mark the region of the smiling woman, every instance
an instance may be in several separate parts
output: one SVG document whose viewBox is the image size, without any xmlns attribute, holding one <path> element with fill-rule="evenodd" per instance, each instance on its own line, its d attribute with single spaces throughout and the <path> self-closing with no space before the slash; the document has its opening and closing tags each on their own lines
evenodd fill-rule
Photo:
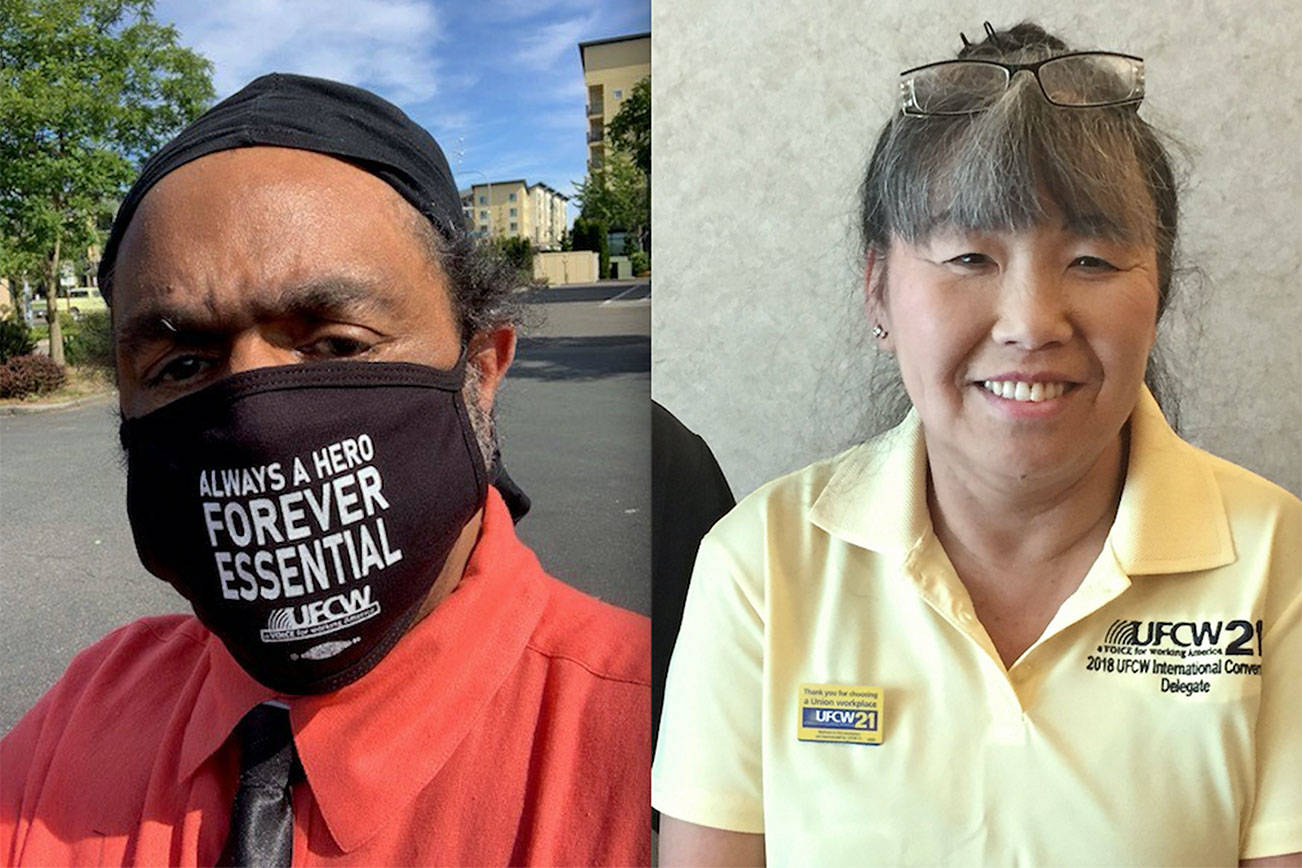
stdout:
<svg viewBox="0 0 1302 868">
<path fill-rule="evenodd" d="M 701 544 L 668 681 L 653 779 L 653 804 L 662 811 L 663 864 L 1226 864 L 1302 851 L 1302 743 L 1290 721 L 1302 675 L 1302 502 L 1266 480 L 1184 443 L 1172 430 L 1144 379 L 1172 283 L 1178 205 L 1169 162 L 1158 136 L 1136 110 L 1143 95 L 1143 59 L 1114 52 L 1076 52 L 1037 25 L 1024 23 L 965 44 L 958 57 L 903 72 L 900 109 L 879 135 L 861 191 L 865 308 L 877 344 L 898 372 L 904 418 L 867 442 L 760 487 L 717 524 Z M 1147 740 L 1161 731 L 1161 753 Z"/>
</svg>

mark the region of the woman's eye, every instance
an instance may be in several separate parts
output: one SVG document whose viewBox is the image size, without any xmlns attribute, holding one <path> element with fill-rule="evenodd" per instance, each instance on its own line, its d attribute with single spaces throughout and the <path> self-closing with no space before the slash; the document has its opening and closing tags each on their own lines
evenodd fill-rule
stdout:
<svg viewBox="0 0 1302 868">
<path fill-rule="evenodd" d="M 299 353 L 320 358 L 345 358 L 362 354 L 370 350 L 372 345 L 366 342 L 351 338 L 339 336 L 326 336 L 299 348 Z"/>
<path fill-rule="evenodd" d="M 1116 271 L 1116 267 L 1106 260 L 1099 257 L 1086 255 L 1088 256 L 1080 256 L 1073 260 L 1072 265 L 1076 266 L 1092 271 Z"/>
<path fill-rule="evenodd" d="M 959 265 L 969 267 L 983 267 L 992 264 L 993 260 L 988 255 L 980 253 L 968 252 L 951 258 L 945 261 L 951 264 Z"/>
<path fill-rule="evenodd" d="M 209 359 L 199 356 L 188 355 L 175 358 L 170 361 L 164 366 L 148 381 L 150 385 L 160 385 L 166 383 L 182 383 L 195 377 L 207 370 L 211 363 Z"/>
</svg>

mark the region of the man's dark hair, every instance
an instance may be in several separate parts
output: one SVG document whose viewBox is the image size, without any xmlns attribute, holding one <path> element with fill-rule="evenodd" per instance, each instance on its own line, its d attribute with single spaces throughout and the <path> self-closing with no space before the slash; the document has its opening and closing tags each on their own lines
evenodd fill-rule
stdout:
<svg viewBox="0 0 1302 868">
<path fill-rule="evenodd" d="M 520 274 L 495 245 L 464 232 L 459 232 L 449 239 L 440 234 L 430 222 L 412 210 L 410 226 L 422 249 L 447 277 L 449 290 L 462 342 L 466 344 L 475 334 L 505 325 L 520 325 L 523 307 L 516 299 L 515 294 L 521 283 Z"/>
</svg>

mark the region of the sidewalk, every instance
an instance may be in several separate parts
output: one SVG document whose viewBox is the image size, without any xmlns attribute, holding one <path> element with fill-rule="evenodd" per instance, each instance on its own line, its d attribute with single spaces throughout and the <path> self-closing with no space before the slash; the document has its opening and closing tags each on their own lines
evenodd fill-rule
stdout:
<svg viewBox="0 0 1302 868">
<path fill-rule="evenodd" d="M 107 402 L 111 399 L 116 400 L 117 394 L 116 389 L 71 399 L 51 401 L 30 401 L 10 403 L 0 403 L 0 416 L 30 415 L 35 414 L 76 408 L 100 402 Z"/>
</svg>

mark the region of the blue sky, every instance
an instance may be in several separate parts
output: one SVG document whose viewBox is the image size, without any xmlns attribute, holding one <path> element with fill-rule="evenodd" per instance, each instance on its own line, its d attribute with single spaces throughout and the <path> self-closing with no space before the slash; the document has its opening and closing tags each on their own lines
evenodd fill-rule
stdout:
<svg viewBox="0 0 1302 868">
<path fill-rule="evenodd" d="M 220 100 L 265 71 L 295 72 L 331 78 L 366 87 L 398 105 L 433 134 L 443 148 L 462 188 L 474 183 L 521 178 L 547 184 L 570 196 L 585 174 L 586 144 L 585 92 L 577 42 L 650 30 L 650 0 L 480 0 L 205 0 L 157 0 L 155 18 L 176 27 L 182 43 L 201 52 L 214 63 L 214 85 Z"/>
</svg>

